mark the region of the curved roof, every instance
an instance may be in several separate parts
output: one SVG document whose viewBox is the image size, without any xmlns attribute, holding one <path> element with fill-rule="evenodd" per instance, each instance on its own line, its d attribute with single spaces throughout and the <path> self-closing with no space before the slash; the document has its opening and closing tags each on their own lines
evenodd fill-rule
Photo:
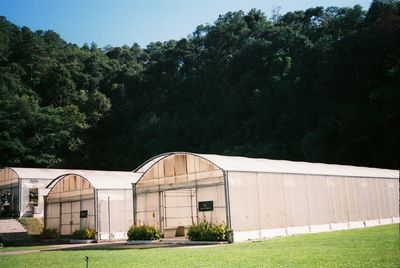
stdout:
<svg viewBox="0 0 400 268">
<path fill-rule="evenodd" d="M 10 169 L 14 171 L 18 176 L 19 178 L 38 179 L 53 179 L 61 175 L 72 171 L 69 169 L 59 169 L 39 168 L 31 168 L 11 167 L 6 167 L 3 169 Z"/>
<path fill-rule="evenodd" d="M 201 154 L 182 152 L 172 152 L 159 155 L 149 160 L 135 170 L 141 172 L 146 172 L 149 168 L 162 159 L 174 154 L 189 154 L 200 157 L 208 161 L 225 171 L 250 172 L 278 173 L 295 174 L 323 175 L 340 176 L 363 177 L 390 178 L 399 178 L 399 170 L 395 170 L 374 168 L 354 166 L 345 165 L 329 164 L 304 162 L 283 160 L 275 160 L 259 158 L 253 158 L 234 156 L 226 156 L 210 154 Z"/>
<path fill-rule="evenodd" d="M 181 154 L 181 153 L 175 152 L 177 153 L 172 152 L 166 153 L 161 154 L 149 159 L 133 171 L 143 173 L 147 171 L 152 166 L 157 162 L 162 159 L 166 157 L 167 156 L 174 154 Z M 182 154 L 184 154 L 186 153 L 184 152 L 182 152 Z"/>
<path fill-rule="evenodd" d="M 139 179 L 143 173 L 128 172 L 120 171 L 110 171 L 88 170 L 69 170 L 69 172 L 63 174 L 57 177 L 46 186 L 47 189 L 53 186 L 60 180 L 67 176 L 71 175 L 75 175 L 80 176 L 84 178 L 91 183 L 94 188 L 99 189 L 132 189 L 132 183 L 136 183 Z"/>
</svg>

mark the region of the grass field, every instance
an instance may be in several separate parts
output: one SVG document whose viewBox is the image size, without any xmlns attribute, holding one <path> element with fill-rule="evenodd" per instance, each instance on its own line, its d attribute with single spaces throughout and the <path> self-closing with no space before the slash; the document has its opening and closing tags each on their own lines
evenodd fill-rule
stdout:
<svg viewBox="0 0 400 268">
<path fill-rule="evenodd" d="M 247 242 L 213 247 L 199 248 L 171 248 L 108 250 L 79 250 L 43 252 L 17 255 L 0 255 L 0 267 L 39 267 L 43 268 L 54 267 L 85 267 L 84 256 L 90 256 L 89 267 L 235 267 L 379 267 L 400 267 L 400 255 L 399 224 L 394 224 L 369 228 L 326 233 L 302 235 L 264 240 L 260 242 Z"/>
<path fill-rule="evenodd" d="M 0 253 L 5 252 L 13 252 L 20 251 L 37 250 L 41 250 L 55 248 L 51 246 L 19 246 L 17 247 L 11 246 L 9 247 L 5 247 L 0 249 Z M 0 262 L 0 266 L 1 268 L 1 264 Z"/>
</svg>

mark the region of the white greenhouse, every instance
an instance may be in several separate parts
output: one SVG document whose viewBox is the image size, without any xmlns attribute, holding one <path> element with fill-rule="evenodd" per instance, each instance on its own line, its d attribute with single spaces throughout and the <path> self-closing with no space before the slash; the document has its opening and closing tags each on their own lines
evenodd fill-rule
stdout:
<svg viewBox="0 0 400 268">
<path fill-rule="evenodd" d="M 160 155 L 148 161 L 135 171 L 143 174 L 133 188 L 135 200 L 134 211 L 136 224 L 148 224 L 158 227 L 167 238 L 182 233 L 182 229 L 200 221 L 206 221 L 225 224 L 233 230 L 235 241 L 301 233 L 316 232 L 354 228 L 399 222 L 399 170 L 394 170 L 338 165 L 262 159 L 202 154 L 174 152 Z"/>
<path fill-rule="evenodd" d="M 0 196 L 2 197 L 7 196 L 1 203 L 1 215 L 14 217 L 25 216 L 43 217 L 43 196 L 47 194 L 49 190 L 45 188 L 53 179 L 63 174 L 68 173 L 68 170 L 62 169 L 23 168 L 7 167 L 0 170 Z"/>
<path fill-rule="evenodd" d="M 133 223 L 133 214 L 132 183 L 136 182 L 141 174 L 130 172 L 108 171 L 99 171 L 77 170 L 63 175 L 53 180 L 48 186 L 51 190 L 45 198 L 45 228 L 52 229 L 56 229 L 61 236 L 68 236 L 78 229 L 90 228 L 96 231 L 96 240 L 103 240 L 126 239 L 128 229 Z"/>
</svg>

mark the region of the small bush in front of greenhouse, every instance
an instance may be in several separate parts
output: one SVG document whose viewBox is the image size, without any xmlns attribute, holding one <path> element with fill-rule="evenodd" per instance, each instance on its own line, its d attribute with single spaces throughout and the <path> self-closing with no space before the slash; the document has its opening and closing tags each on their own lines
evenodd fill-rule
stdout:
<svg viewBox="0 0 400 268">
<path fill-rule="evenodd" d="M 84 228 L 86 229 L 78 229 L 74 231 L 72 235 L 74 239 L 94 239 L 95 237 L 95 230 L 88 228 Z"/>
<path fill-rule="evenodd" d="M 132 225 L 128 231 L 127 233 L 129 241 L 130 240 L 156 240 L 160 239 L 161 235 L 159 230 L 152 226 L 146 225 Z"/>
<path fill-rule="evenodd" d="M 190 227 L 188 231 L 188 235 L 190 240 L 195 241 L 227 241 L 227 236 L 229 232 L 229 230 L 226 225 L 220 224 L 215 224 L 208 222 L 200 222 L 202 223 L 195 224 Z"/>
<path fill-rule="evenodd" d="M 51 228 L 47 229 L 43 229 L 41 234 L 40 237 L 42 239 L 54 239 L 58 238 L 58 234 L 56 229 L 54 228 Z"/>
</svg>

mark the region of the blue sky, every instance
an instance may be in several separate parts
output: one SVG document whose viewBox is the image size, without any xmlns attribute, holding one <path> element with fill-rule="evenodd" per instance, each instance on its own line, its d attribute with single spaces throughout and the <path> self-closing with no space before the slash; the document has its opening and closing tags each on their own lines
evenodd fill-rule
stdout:
<svg viewBox="0 0 400 268">
<path fill-rule="evenodd" d="M 87 43 L 95 42 L 100 48 L 106 45 L 119 46 L 126 44 L 131 46 L 135 41 L 143 47 L 153 41 L 163 41 L 182 38 L 193 32 L 197 25 L 208 23 L 212 23 L 217 19 L 219 14 L 224 14 L 229 11 L 242 10 L 246 12 L 252 8 L 261 9 L 269 18 L 274 8 L 280 7 L 280 13 L 283 14 L 289 11 L 306 9 L 310 7 L 321 6 L 353 6 L 359 3 L 364 9 L 368 9 L 371 1 L 359 0 L 311 0 L 293 1 L 247 0 L 138 0 L 0 0 L 0 15 L 4 16 L 13 23 L 19 26 L 27 26 L 33 30 L 53 30 L 61 35 L 64 40 L 81 45 Z"/>
</svg>

